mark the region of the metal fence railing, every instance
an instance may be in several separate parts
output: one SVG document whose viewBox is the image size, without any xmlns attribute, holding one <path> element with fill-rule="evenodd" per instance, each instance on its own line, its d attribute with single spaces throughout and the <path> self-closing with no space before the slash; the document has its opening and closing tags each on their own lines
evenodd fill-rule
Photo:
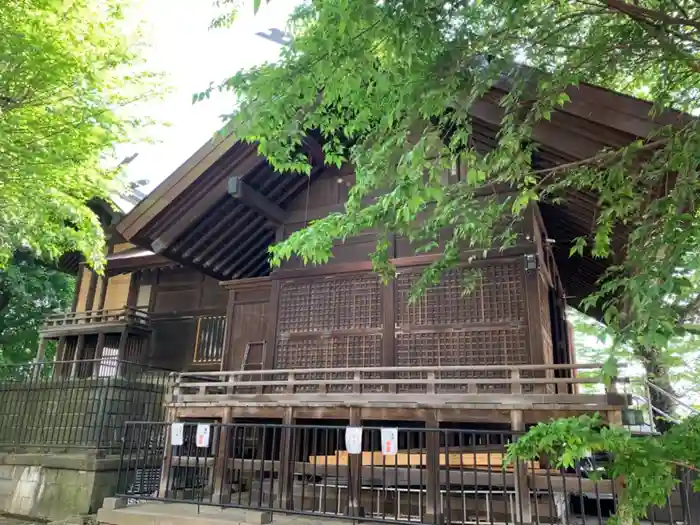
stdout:
<svg viewBox="0 0 700 525">
<path fill-rule="evenodd" d="M 118 452 L 126 422 L 135 419 L 164 420 L 163 398 L 172 385 L 171 372 L 113 358 L 91 360 L 49 362 L 0 366 L 0 450 L 56 451 L 62 449 L 95 449 Z"/>
<path fill-rule="evenodd" d="M 504 460 L 506 445 L 518 437 L 513 432 L 411 428 L 385 429 L 364 426 L 359 442 L 361 453 L 347 453 L 346 427 L 240 423 L 234 424 L 129 422 L 125 433 L 119 469 L 118 495 L 139 500 L 171 501 L 340 518 L 355 518 L 373 522 L 483 524 L 604 523 L 615 510 L 615 484 L 609 479 L 600 479 L 599 470 L 606 458 L 593 457 L 568 470 L 552 469 L 545 460 L 507 465 Z M 687 492 L 673 492 L 664 508 L 649 509 L 651 524 L 691 523 Z"/>
</svg>

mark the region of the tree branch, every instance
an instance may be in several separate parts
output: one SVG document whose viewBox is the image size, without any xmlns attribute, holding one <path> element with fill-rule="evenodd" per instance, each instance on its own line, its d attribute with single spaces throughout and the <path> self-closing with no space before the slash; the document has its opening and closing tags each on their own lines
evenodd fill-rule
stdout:
<svg viewBox="0 0 700 525">
<path fill-rule="evenodd" d="M 604 152 L 588 158 L 573 162 L 563 164 L 550 168 L 539 170 L 535 170 L 534 173 L 539 174 L 546 174 L 548 178 L 552 174 L 570 169 L 593 164 L 598 164 L 610 161 L 622 154 L 622 150 L 616 150 L 614 151 Z M 654 149 L 667 143 L 669 139 L 665 138 L 656 141 L 650 142 L 641 147 L 636 151 L 641 151 Z"/>
<path fill-rule="evenodd" d="M 618 11 L 637 20 L 642 19 L 651 20 L 665 24 L 672 25 L 678 25 L 691 27 L 700 30 L 700 22 L 695 21 L 690 19 L 671 16 L 657 10 L 653 10 L 628 3 L 622 0 L 607 0 L 607 4 L 610 9 Z"/>
</svg>

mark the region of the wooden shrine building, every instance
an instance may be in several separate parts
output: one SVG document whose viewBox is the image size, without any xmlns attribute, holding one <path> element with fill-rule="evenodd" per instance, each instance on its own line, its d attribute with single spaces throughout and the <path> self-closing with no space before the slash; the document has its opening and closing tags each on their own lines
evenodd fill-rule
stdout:
<svg viewBox="0 0 700 525">
<path fill-rule="evenodd" d="M 224 485 L 245 491 L 238 455 L 249 452 L 260 459 L 260 490 L 277 475 L 281 487 L 268 487 L 277 508 L 304 508 L 304 488 L 295 496 L 291 476 L 312 468 L 349 465 L 338 438 L 323 446 L 305 440 L 309 429 L 364 425 L 421 429 L 433 436 L 417 442 L 427 455 L 412 456 L 410 438 L 401 442 L 400 462 L 425 464 L 430 481 L 420 491 L 426 514 L 451 514 L 449 509 L 438 510 L 437 494 L 444 492 L 448 508 L 454 467 L 448 447 L 463 444 L 429 432 L 511 433 L 500 440 L 500 447 L 528 425 L 555 417 L 597 412 L 619 423 L 630 399 L 613 388 L 605 389 L 594 374 L 577 373 L 597 366 L 577 363 L 565 310 L 591 293 L 611 261 L 569 255 L 571 239 L 589 234 L 596 219 L 596 195 L 571 191 L 561 205 L 542 202 L 527 209 L 516 245 L 469 262 L 469 253 L 416 303 L 409 303 L 409 293 L 422 271 L 439 253 L 416 255 L 407 239 L 392 238 L 390 250 L 399 275 L 386 286 L 372 270 L 368 255 L 375 249 L 375 235 L 370 232 L 337 244 L 327 265 L 307 267 L 295 259 L 272 271 L 268 262 L 268 247 L 330 212 L 342 210 L 354 180 L 353 167 L 325 167 L 320 144 L 310 136 L 304 145 L 312 165 L 311 177 L 274 171 L 253 145 L 222 136 L 204 145 L 121 220 L 111 231 L 106 275 L 100 276 L 80 265 L 74 311 L 49 317 L 42 330 L 43 341 L 57 340 L 57 362 L 72 363 L 55 371 L 58 375 L 98 380 L 131 364 L 169 370 L 164 402 L 167 421 L 210 422 L 216 438 L 204 457 L 211 504 L 225 504 Z M 606 147 L 620 147 L 642 137 L 658 126 L 688 118 L 673 112 L 650 118 L 650 104 L 586 84 L 569 91 L 570 101 L 534 129 L 536 169 L 544 169 L 592 157 Z M 173 489 L 178 478 L 174 455 L 180 455 L 178 469 L 192 469 L 190 454 L 164 445 L 169 437 L 151 438 L 166 427 L 154 422 L 138 451 L 153 449 L 152 467 L 162 493 Z M 504 93 L 496 88 L 473 107 L 473 141 L 484 153 L 493 147 L 502 115 L 498 102 Z M 538 506 L 539 490 L 551 488 L 549 479 L 512 478 L 507 485 L 519 503 L 503 503 L 527 523 L 523 500 Z M 272 435 L 259 434 L 245 446 L 230 445 L 233 425 L 273 425 Z M 119 413 L 119 436 L 129 436 L 123 418 L 156 417 L 142 410 L 136 416 Z M 464 273 L 478 268 L 476 287 L 464 294 Z M 359 477 L 345 474 L 345 490 L 360 492 Z M 145 486 L 138 469 L 121 479 Z M 604 490 L 587 479 L 578 493 Z M 477 462 L 477 437 L 471 437 L 470 462 Z M 447 184 L 460 181 L 461 170 L 446 174 Z M 301 443 L 292 446 L 291 427 L 299 430 Z M 476 499 L 480 465 L 473 464 Z M 369 445 L 367 460 L 374 462 L 375 445 Z M 410 481 L 395 490 L 414 491 Z M 388 481 L 370 481 L 369 491 Z M 626 240 L 619 233 L 614 242 L 622 246 Z M 104 366 L 110 360 L 127 365 Z M 458 453 L 460 470 L 465 456 Z"/>
<path fill-rule="evenodd" d="M 408 304 L 409 292 L 423 268 L 439 255 L 415 255 L 407 239 L 393 238 L 391 251 L 399 276 L 386 286 L 372 271 L 368 257 L 376 241 L 371 232 L 335 245 L 329 264 L 305 268 L 297 259 L 272 272 L 268 263 L 268 247 L 313 220 L 342 209 L 354 177 L 352 166 L 324 167 L 320 144 L 310 137 L 305 144 L 312 166 L 311 177 L 276 173 L 252 146 L 227 135 L 204 145 L 118 223 L 110 245 L 107 276 L 101 277 L 82 267 L 74 312 L 46 320 L 44 337 L 58 339 L 62 359 L 101 358 L 110 355 L 182 372 L 168 405 L 174 418 L 256 418 L 280 420 L 337 419 L 511 424 L 512 409 L 522 409 L 523 424 L 582 411 L 618 412 L 626 400 L 614 394 L 584 394 L 578 384 L 591 380 L 575 376 L 577 366 L 565 314 L 566 302 L 576 304 L 591 291 L 609 262 L 586 256 L 569 258 L 570 240 L 589 233 L 596 216 L 596 196 L 574 191 L 563 204 L 544 203 L 528 208 L 516 246 L 478 260 L 479 279 L 474 292 L 464 297 L 462 283 L 468 262 L 451 271 L 416 304 Z M 650 120 L 648 103 L 586 84 L 570 91 L 571 101 L 534 129 L 539 146 L 533 162 L 540 169 L 591 157 L 605 147 L 618 147 L 645 136 L 652 128 L 684 118 L 671 112 Z M 503 93 L 497 89 L 473 107 L 475 142 L 484 152 L 493 146 L 502 112 L 497 103 Z M 448 182 L 458 182 L 460 170 L 453 170 Z"/>
</svg>

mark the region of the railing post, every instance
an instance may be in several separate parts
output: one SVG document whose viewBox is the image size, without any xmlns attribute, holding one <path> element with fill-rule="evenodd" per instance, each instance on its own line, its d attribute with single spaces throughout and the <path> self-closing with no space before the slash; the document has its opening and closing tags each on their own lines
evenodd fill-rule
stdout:
<svg viewBox="0 0 700 525">
<path fill-rule="evenodd" d="M 429 394 L 433 395 L 437 393 L 436 384 L 435 385 L 436 376 L 436 372 L 434 371 L 428 371 L 427 374 L 427 379 L 429 382 L 426 386 L 426 390 L 427 394 Z"/>
<path fill-rule="evenodd" d="M 236 393 L 236 389 L 237 377 L 234 373 L 230 373 L 225 377 L 227 377 L 226 381 L 227 385 L 226 390 L 226 394 L 227 394 L 231 395 Z"/>
<path fill-rule="evenodd" d="M 511 379 L 510 388 L 511 394 L 518 395 L 522 394 L 522 384 L 520 381 L 521 376 L 519 369 L 512 369 L 509 371 L 510 381 Z"/>
<path fill-rule="evenodd" d="M 288 372 L 287 383 L 287 392 L 291 394 L 295 393 L 295 382 L 296 374 L 293 372 Z"/>
<path fill-rule="evenodd" d="M 362 393 L 362 378 L 361 371 L 357 370 L 355 370 L 353 374 L 353 393 L 360 394 Z"/>
<path fill-rule="evenodd" d="M 181 386 L 180 388 L 181 380 L 181 375 L 174 372 L 172 374 L 174 377 L 172 392 L 172 397 L 171 402 L 176 402 L 176 398 L 180 396 L 181 394 Z"/>
<path fill-rule="evenodd" d="M 623 426 L 622 411 L 619 409 L 615 410 L 609 410 L 607 413 L 607 417 L 608 423 L 620 426 Z M 605 388 L 606 392 L 606 397 L 613 397 L 618 395 L 617 377 L 611 377 L 610 382 Z"/>
</svg>

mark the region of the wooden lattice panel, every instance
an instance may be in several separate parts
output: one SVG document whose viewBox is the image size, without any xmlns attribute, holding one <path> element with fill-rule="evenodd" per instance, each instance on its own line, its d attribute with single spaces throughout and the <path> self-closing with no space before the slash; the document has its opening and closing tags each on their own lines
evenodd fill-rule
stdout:
<svg viewBox="0 0 700 525">
<path fill-rule="evenodd" d="M 367 335 L 342 335 L 326 337 L 296 337 L 278 341 L 276 367 L 282 369 L 328 368 L 372 367 L 381 365 L 382 338 L 380 333 Z M 312 380 L 319 380 L 324 378 L 319 374 L 299 374 L 295 379 Z M 345 379 L 349 377 L 346 373 L 328 375 L 325 379 Z M 318 390 L 318 386 L 302 386 L 296 390 L 301 392 Z M 349 390 L 351 388 L 330 386 L 329 391 Z"/>
<path fill-rule="evenodd" d="M 278 342 L 278 351 L 277 368 L 284 369 L 307 368 L 337 368 L 381 366 L 381 334 L 372 334 L 374 335 L 340 336 L 286 339 Z"/>
<path fill-rule="evenodd" d="M 397 326 L 407 326 L 451 325 L 467 323 L 493 323 L 525 320 L 525 313 L 520 263 L 513 262 L 506 264 L 495 264 L 476 270 L 456 269 L 446 272 L 439 284 L 431 288 L 414 304 L 409 304 L 408 300 L 412 288 L 421 276 L 419 272 L 408 272 L 400 274 L 397 278 L 398 307 L 397 316 Z M 476 277 L 476 282 L 470 294 L 465 293 L 467 280 Z"/>
<path fill-rule="evenodd" d="M 380 328 L 382 324 L 381 285 L 378 277 L 370 274 L 361 276 L 335 277 L 311 281 L 302 281 L 294 280 L 283 282 L 280 293 L 279 330 L 283 333 L 294 333 L 323 332 L 364 328 Z"/>
<path fill-rule="evenodd" d="M 397 366 L 437 366 L 441 367 L 454 366 L 508 365 L 527 364 L 529 360 L 526 343 L 527 331 L 525 327 L 512 328 L 490 329 L 464 331 L 398 334 L 396 339 L 397 345 Z M 504 371 L 466 371 L 455 373 L 442 373 L 443 378 L 507 378 Z M 400 377 L 407 380 L 407 384 L 400 387 L 401 391 L 424 390 L 422 386 L 410 385 L 410 380 L 418 378 L 417 374 L 404 373 Z M 499 390 L 505 387 L 498 385 L 479 385 L 477 390 Z M 460 390 L 467 390 L 466 385 Z"/>
</svg>

